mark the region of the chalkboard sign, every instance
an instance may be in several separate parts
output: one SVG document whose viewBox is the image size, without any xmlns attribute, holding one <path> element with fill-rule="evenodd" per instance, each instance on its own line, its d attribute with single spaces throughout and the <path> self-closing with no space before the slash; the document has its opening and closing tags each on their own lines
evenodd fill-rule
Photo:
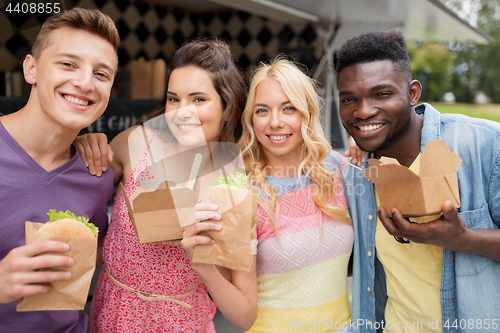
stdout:
<svg viewBox="0 0 500 333">
<path fill-rule="evenodd" d="M 86 133 L 93 133 L 97 132 L 106 134 L 108 138 L 108 142 L 112 140 L 116 135 L 129 127 L 133 126 L 139 117 L 152 111 L 159 105 L 160 101 L 156 100 L 139 100 L 117 99 L 113 99 L 109 101 L 107 109 L 99 119 L 85 129 L 81 130 L 81 134 Z M 0 113 L 7 114 L 17 111 L 26 105 L 28 98 L 24 97 L 10 97 L 0 96 Z"/>
<path fill-rule="evenodd" d="M 109 101 L 108 107 L 101 117 L 85 129 L 81 130 L 81 134 L 86 133 L 106 133 L 109 142 L 119 133 L 135 124 L 137 120 L 140 116 L 151 112 L 159 105 L 160 101 L 156 100 L 120 100 L 114 99 Z"/>
</svg>

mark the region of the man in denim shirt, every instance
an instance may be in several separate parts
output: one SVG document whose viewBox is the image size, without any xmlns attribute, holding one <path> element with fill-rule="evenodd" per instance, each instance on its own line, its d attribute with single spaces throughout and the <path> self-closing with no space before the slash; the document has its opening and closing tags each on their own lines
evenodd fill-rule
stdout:
<svg viewBox="0 0 500 333">
<path fill-rule="evenodd" d="M 418 171 L 420 154 L 429 140 L 444 140 L 450 149 L 463 160 L 458 172 L 461 206 L 457 209 L 448 201 L 441 203 L 441 218 L 427 223 L 411 223 L 402 217 L 396 208 L 391 209 L 392 219 L 377 203 L 376 187 L 357 168 L 346 166 L 343 173 L 349 206 L 355 233 L 353 283 L 353 317 L 352 328 L 357 332 L 500 332 L 500 125 L 495 122 L 452 114 L 441 114 L 428 104 L 417 105 L 422 89 L 420 82 L 411 79 L 411 69 L 405 40 L 401 33 L 376 31 L 359 35 L 348 40 L 336 54 L 335 67 L 338 74 L 340 105 L 340 116 L 345 127 L 361 149 L 368 151 L 368 158 L 387 156 L 397 159 L 401 165 Z M 366 161 L 362 168 L 369 167 Z"/>
</svg>

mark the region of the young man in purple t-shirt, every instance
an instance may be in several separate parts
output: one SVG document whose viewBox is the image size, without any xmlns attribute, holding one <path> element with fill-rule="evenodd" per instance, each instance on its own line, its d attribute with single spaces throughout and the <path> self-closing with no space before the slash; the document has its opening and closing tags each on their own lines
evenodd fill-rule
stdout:
<svg viewBox="0 0 500 333">
<path fill-rule="evenodd" d="M 33 45 L 32 54 L 27 55 L 23 63 L 24 75 L 27 82 L 32 85 L 30 96 L 26 106 L 17 112 L 0 117 L 0 227 L 2 238 L 0 246 L 0 332 L 86 332 L 87 316 L 81 311 L 54 311 L 16 312 L 16 301 L 25 296 L 50 292 L 51 287 L 46 283 L 70 279 L 69 271 L 43 271 L 49 267 L 71 267 L 74 259 L 63 255 L 40 255 L 48 252 L 65 253 L 70 247 L 62 242 L 44 240 L 25 245 L 24 221 L 47 222 L 49 209 L 70 210 L 77 215 L 83 215 L 99 227 L 100 244 L 107 229 L 107 202 L 111 199 L 113 175 L 110 171 L 99 178 L 91 176 L 77 151 L 72 143 L 81 129 L 86 127 L 102 115 L 107 106 L 117 67 L 117 48 L 119 44 L 119 36 L 113 21 L 99 11 L 75 8 L 59 16 L 49 18 L 42 27 Z"/>
</svg>

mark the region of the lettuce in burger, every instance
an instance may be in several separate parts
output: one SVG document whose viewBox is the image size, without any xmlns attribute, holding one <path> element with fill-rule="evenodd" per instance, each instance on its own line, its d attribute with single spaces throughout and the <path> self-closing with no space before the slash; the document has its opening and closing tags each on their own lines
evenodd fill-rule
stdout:
<svg viewBox="0 0 500 333">
<path fill-rule="evenodd" d="M 97 237 L 98 233 L 98 228 L 93 224 L 88 222 L 89 220 L 82 216 L 77 216 L 68 210 L 64 212 L 62 211 L 57 212 L 55 209 L 51 209 L 48 214 L 49 216 L 49 221 L 42 226 L 38 231 L 41 232 L 50 233 L 68 237 L 91 238 Z"/>
</svg>

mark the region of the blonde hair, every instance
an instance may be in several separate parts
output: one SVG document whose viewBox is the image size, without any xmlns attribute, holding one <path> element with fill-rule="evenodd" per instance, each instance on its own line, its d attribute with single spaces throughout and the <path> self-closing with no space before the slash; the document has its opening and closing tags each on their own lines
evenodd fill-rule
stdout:
<svg viewBox="0 0 500 333">
<path fill-rule="evenodd" d="M 298 168 L 298 176 L 303 174 L 311 179 L 313 186 L 313 199 L 321 211 L 331 217 L 350 224 L 351 220 L 344 209 L 337 207 L 335 197 L 335 188 L 340 185 L 341 174 L 328 171 L 323 161 L 331 151 L 331 145 L 325 140 L 320 120 L 319 98 L 316 89 L 317 84 L 303 72 L 292 62 L 279 56 L 268 64 L 262 63 L 256 68 L 252 76 L 247 101 L 242 116 L 243 129 L 242 136 L 238 143 L 243 153 L 243 157 L 249 178 L 249 186 L 257 185 L 270 199 L 269 208 L 259 199 L 260 204 L 269 214 L 276 235 L 277 233 L 277 223 L 269 213 L 276 207 L 276 217 L 279 213 L 279 207 L 276 201 L 277 194 L 274 188 L 265 181 L 268 171 L 267 165 L 268 161 L 267 155 L 262 145 L 256 138 L 253 128 L 252 120 L 255 101 L 256 88 L 263 82 L 269 79 L 274 79 L 278 81 L 291 103 L 302 115 L 301 133 L 303 140 L 299 153 L 301 163 Z"/>
</svg>

